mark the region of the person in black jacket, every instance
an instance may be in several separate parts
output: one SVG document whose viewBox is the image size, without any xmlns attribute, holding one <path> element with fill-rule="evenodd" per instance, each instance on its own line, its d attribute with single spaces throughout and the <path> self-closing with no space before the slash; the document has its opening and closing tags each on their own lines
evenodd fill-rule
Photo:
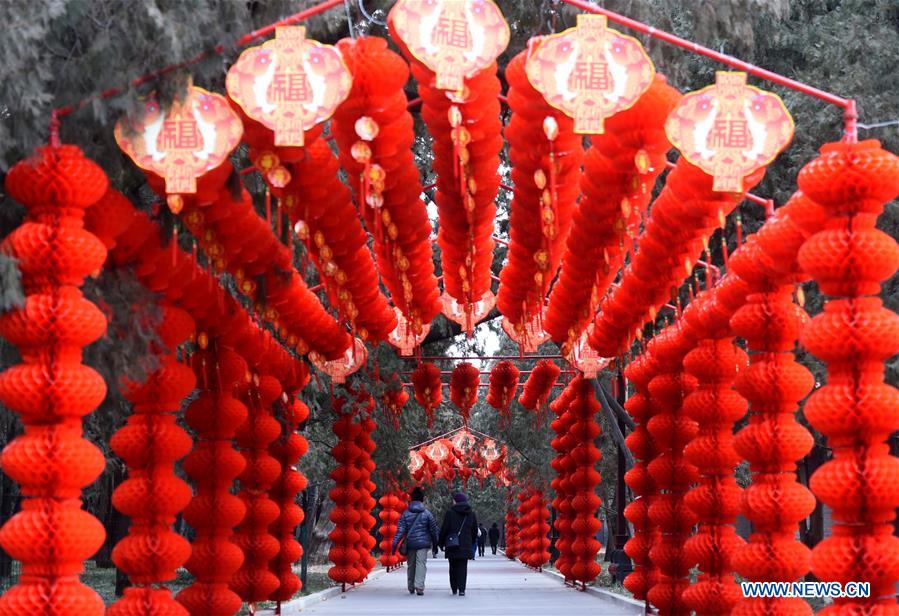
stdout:
<svg viewBox="0 0 899 616">
<path fill-rule="evenodd" d="M 424 507 L 423 502 L 424 493 L 420 487 L 415 487 L 410 494 L 411 502 L 398 521 L 398 527 L 392 545 L 395 552 L 400 541 L 405 539 L 406 555 L 408 564 L 407 577 L 407 585 L 410 594 L 423 595 L 426 573 L 426 565 L 428 554 L 433 548 L 435 558 L 437 554 L 438 532 L 436 521 L 431 512 Z"/>
<path fill-rule="evenodd" d="M 453 497 L 454 504 L 445 514 L 439 536 L 438 543 L 439 547 L 444 550 L 445 556 L 449 561 L 449 571 L 450 585 L 453 595 L 465 596 L 468 560 L 477 541 L 478 527 L 478 522 L 465 494 L 458 491 Z"/>
<path fill-rule="evenodd" d="M 498 528 L 497 523 L 494 522 L 488 532 L 489 541 L 493 555 L 497 554 L 497 547 L 499 542 L 500 532 Z"/>
<path fill-rule="evenodd" d="M 477 540 L 478 556 L 485 556 L 485 549 L 487 538 L 487 528 L 481 523 L 478 527 L 479 530 Z"/>
</svg>

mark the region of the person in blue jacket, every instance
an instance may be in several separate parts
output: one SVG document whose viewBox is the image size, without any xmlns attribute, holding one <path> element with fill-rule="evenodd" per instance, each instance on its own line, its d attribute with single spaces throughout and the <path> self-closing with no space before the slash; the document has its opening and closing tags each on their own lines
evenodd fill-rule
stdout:
<svg viewBox="0 0 899 616">
<path fill-rule="evenodd" d="M 425 582 L 428 553 L 433 549 L 433 556 L 437 556 L 438 534 L 438 528 L 436 520 L 429 510 L 423 505 L 424 493 L 420 487 L 415 487 L 410 494 L 411 502 L 398 521 L 398 528 L 392 543 L 393 551 L 397 549 L 399 542 L 405 541 L 407 564 L 407 585 L 410 594 L 423 595 Z"/>
</svg>

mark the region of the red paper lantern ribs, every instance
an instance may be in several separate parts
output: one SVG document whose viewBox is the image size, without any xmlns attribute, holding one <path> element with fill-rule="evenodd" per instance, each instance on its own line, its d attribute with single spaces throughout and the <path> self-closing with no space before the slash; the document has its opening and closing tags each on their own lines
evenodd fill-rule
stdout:
<svg viewBox="0 0 899 616">
<path fill-rule="evenodd" d="M 356 439 L 363 429 L 353 419 L 352 413 L 343 411 L 344 401 L 338 401 L 336 410 L 339 414 L 338 419 L 333 423 L 332 430 L 339 440 L 331 452 L 338 466 L 330 473 L 335 484 L 329 495 L 335 506 L 328 518 L 336 525 L 329 535 L 331 546 L 329 553 L 329 559 L 334 565 L 328 569 L 328 576 L 336 582 L 344 586 L 355 582 L 358 576 L 355 567 L 362 555 L 358 548 L 361 537 L 356 526 L 362 516 L 356 506 L 362 492 L 356 486 L 362 475 L 362 471 L 355 463 L 362 454 L 362 449 L 356 445 Z"/>
<path fill-rule="evenodd" d="M 499 411 L 503 424 L 508 425 L 511 420 L 511 405 L 517 392 L 520 373 L 519 369 L 510 361 L 502 361 L 497 364 L 490 373 L 487 403 L 494 408 Z"/>
<path fill-rule="evenodd" d="M 637 391 L 625 402 L 625 409 L 635 420 L 635 430 L 626 437 L 626 444 L 636 458 L 635 465 L 625 473 L 625 481 L 637 497 L 625 507 L 624 515 L 634 527 L 634 536 L 625 543 L 625 553 L 634 561 L 634 571 L 624 579 L 624 585 L 638 600 L 646 600 L 648 590 L 658 583 L 659 573 L 650 556 L 651 549 L 659 541 L 660 533 L 658 526 L 649 515 L 649 509 L 658 497 L 658 489 L 646 467 L 659 455 L 660 451 L 647 427 L 657 410 L 650 401 L 649 384 L 656 374 L 657 366 L 649 354 L 643 353 L 625 368 L 625 375 Z"/>
<path fill-rule="evenodd" d="M 415 399 L 425 410 L 427 417 L 429 427 L 433 424 L 434 412 L 439 406 L 442 401 L 442 388 L 441 373 L 438 367 L 433 364 L 427 363 L 423 363 L 416 368 L 411 375 L 411 380 L 413 384 Z"/>
<path fill-rule="evenodd" d="M 197 436 L 193 451 L 183 461 L 184 472 L 194 481 L 195 494 L 184 512 L 184 519 L 197 531 L 186 567 L 195 576 L 195 582 L 177 594 L 177 600 L 186 607 L 192 616 L 234 615 L 241 609 L 242 599 L 228 587 L 244 560 L 243 550 L 233 542 L 233 528 L 244 519 L 247 509 L 245 502 L 231 493 L 232 482 L 246 469 L 247 462 L 232 446 L 232 439 L 247 417 L 247 407 L 233 395 L 237 383 L 245 383 L 247 365 L 242 356 L 218 339 L 209 340 L 207 348 L 202 348 L 207 336 L 202 332 L 198 336 L 201 348 L 190 358 L 201 394 L 187 409 L 184 417 Z"/>
<path fill-rule="evenodd" d="M 647 427 L 659 452 L 658 456 L 647 465 L 647 470 L 660 494 L 648 508 L 648 515 L 659 528 L 660 538 L 650 550 L 650 557 L 659 571 L 659 581 L 648 590 L 647 597 L 659 610 L 660 614 L 681 614 L 687 610 L 682 595 L 689 583 L 688 576 L 691 566 L 684 545 L 698 519 L 683 499 L 691 486 L 698 478 L 697 468 L 684 457 L 684 448 L 697 434 L 697 423 L 688 417 L 683 408 L 683 401 L 696 387 L 695 379 L 682 371 L 681 364 L 683 357 L 690 349 L 689 342 L 675 330 L 668 328 L 651 340 L 646 350 L 653 355 L 659 366 L 659 371 L 648 384 L 651 401 L 658 413 L 648 422 Z"/>
<path fill-rule="evenodd" d="M 463 420 L 463 424 L 467 424 L 470 414 L 471 409 L 477 401 L 480 378 L 479 370 L 469 363 L 464 362 L 457 365 L 454 369 L 451 375 L 450 386 L 450 395 L 452 403 L 458 408 Z"/>
<path fill-rule="evenodd" d="M 510 491 L 509 499 L 504 520 L 505 522 L 505 554 L 508 559 L 515 560 L 521 553 L 520 543 L 519 520 L 514 503 L 515 500 Z"/>
<path fill-rule="evenodd" d="M 545 405 L 561 372 L 561 368 L 549 360 L 541 360 L 536 364 L 524 385 L 522 392 L 518 399 L 519 403 L 528 410 L 537 411 Z"/>
<path fill-rule="evenodd" d="M 77 614 L 99 616 L 105 612 L 101 597 L 78 580 L 83 561 L 98 551 L 106 535 L 100 522 L 81 508 L 81 489 L 93 482 L 104 469 L 102 452 L 82 437 L 82 419 L 101 403 L 107 391 L 102 376 L 81 363 L 82 348 L 102 337 L 107 323 L 99 309 L 84 298 L 79 288 L 87 274 L 100 270 L 107 255 L 103 242 L 83 228 L 84 210 L 99 201 L 109 187 L 105 173 L 75 146 L 39 148 L 33 158 L 14 164 L 5 178 L 6 193 L 27 208 L 25 222 L 3 240 L 0 251 L 18 261 L 25 297 L 24 304 L 0 315 L 0 335 L 18 348 L 23 362 L 0 373 L 0 401 L 19 415 L 25 432 L 11 441 L 2 454 L 2 470 L 21 485 L 22 508 L 0 528 L 0 544 L 9 555 L 23 564 L 19 582 L 0 597 L 0 615 L 11 616 L 26 614 Z"/>
<path fill-rule="evenodd" d="M 509 244 L 506 263 L 501 272 L 497 306 L 515 332 L 522 336 L 526 335 L 528 322 L 541 319 L 546 294 L 558 268 L 579 191 L 577 182 L 583 157 L 583 137 L 574 133 L 572 119 L 550 106 L 528 80 L 525 69 L 526 59 L 531 52 L 530 47 L 510 60 L 505 74 L 509 84 L 508 102 L 512 112 L 511 119 L 504 132 L 508 143 L 514 189 L 511 205 Z"/>
<path fill-rule="evenodd" d="M 307 481 L 303 473 L 296 469 L 296 465 L 308 450 L 308 443 L 302 435 L 297 433 L 297 427 L 309 418 L 309 408 L 299 399 L 293 399 L 281 407 L 282 415 L 282 434 L 269 448 L 270 455 L 281 464 L 281 474 L 271 487 L 269 494 L 272 500 L 278 505 L 280 513 L 269 529 L 281 545 L 278 552 L 270 563 L 270 570 L 278 578 L 280 585 L 270 596 L 269 600 L 280 601 L 290 600 L 302 587 L 301 579 L 293 573 L 292 565 L 299 560 L 303 553 L 303 548 L 295 538 L 295 529 L 304 519 L 304 511 L 296 503 L 297 495 L 306 488 Z"/>
<path fill-rule="evenodd" d="M 527 566 L 539 570 L 549 561 L 549 526 L 548 522 L 549 512 L 542 491 L 534 488 L 528 488 L 519 494 L 519 531 L 518 540 L 522 550 L 517 557 Z"/>
<path fill-rule="evenodd" d="M 583 197 L 574 212 L 571 228 L 563 254 L 561 272 L 552 292 L 544 321 L 544 329 L 568 348 L 574 345 L 594 314 L 600 300 L 617 274 L 645 213 L 656 179 L 664 169 L 670 145 L 664 131 L 665 120 L 680 98 L 679 92 L 667 84 L 662 75 L 657 74 L 649 88 L 630 109 L 617 114 L 606 121 L 606 132 L 592 137 L 592 144 L 584 159 L 585 173 L 580 176 L 580 186 Z"/>
<path fill-rule="evenodd" d="M 396 316 L 378 287 L 378 276 L 367 243 L 367 236 L 354 206 L 351 193 L 338 176 L 339 166 L 338 161 L 324 140 L 316 140 L 305 147 L 306 156 L 292 165 L 292 179 L 285 189 L 284 207 L 307 251 L 316 265 L 328 294 L 329 300 L 340 316 L 362 340 L 384 341 L 397 325 Z"/>
<path fill-rule="evenodd" d="M 701 483 L 687 494 L 686 502 L 700 520 L 697 533 L 686 542 L 685 551 L 691 563 L 698 563 L 701 572 L 698 582 L 683 593 L 684 602 L 698 613 L 722 614 L 730 612 L 742 596 L 740 589 L 733 577 L 731 561 L 734 554 L 745 543 L 736 533 L 734 525 L 739 512 L 741 491 L 734 477 L 734 470 L 740 459 L 734 448 L 733 425 L 747 412 L 747 402 L 733 388 L 733 380 L 748 362 L 746 354 L 734 345 L 729 323 L 732 312 L 728 307 L 723 296 L 730 290 L 740 304 L 745 297 L 746 283 L 731 275 L 719 286 L 698 296 L 685 312 L 683 318 L 688 328 L 701 333 L 702 338 L 696 347 L 684 357 L 684 370 L 697 380 L 697 389 L 684 400 L 683 410 L 699 427 L 698 435 L 685 448 L 685 456 L 699 471 Z"/>
<path fill-rule="evenodd" d="M 279 541 L 269 533 L 269 526 L 280 517 L 279 506 L 266 493 L 281 474 L 281 465 L 268 451 L 269 445 L 279 437 L 280 424 L 271 414 L 272 405 L 281 395 L 283 388 L 274 376 L 253 374 L 251 381 L 242 388 L 242 399 L 248 410 L 246 421 L 237 428 L 235 441 L 246 463 L 244 471 L 238 478 L 240 482 L 239 497 L 246 505 L 246 514 L 235 531 L 235 542 L 245 554 L 242 566 L 234 575 L 229 587 L 245 601 L 251 603 L 266 599 L 280 587 L 280 580 L 269 569 L 269 563 L 279 552 Z"/>
<path fill-rule="evenodd" d="M 379 546 L 381 550 L 380 563 L 389 570 L 395 568 L 404 560 L 401 554 L 393 549 L 393 540 L 397 530 L 399 519 L 406 506 L 402 490 L 392 490 L 379 498 L 378 503 L 381 507 L 381 511 L 378 516 L 381 521 L 380 529 L 381 541 Z"/>
<path fill-rule="evenodd" d="M 340 163 L 350 176 L 359 209 L 374 240 L 373 247 L 377 256 L 380 276 L 408 324 L 412 335 L 419 335 L 441 310 L 430 239 L 431 227 L 421 196 L 419 173 L 412 154 L 412 145 L 415 137 L 412 116 L 407 110 L 407 99 L 404 88 L 409 76 L 408 66 L 400 56 L 389 50 L 385 38 L 364 37 L 357 39 L 343 39 L 338 45 L 353 75 L 353 86 L 349 96 L 335 113 L 332 129 L 340 148 Z"/>
<path fill-rule="evenodd" d="M 646 319 L 652 318 L 656 310 L 668 301 L 671 291 L 692 267 L 714 229 L 723 225 L 726 216 L 742 199 L 744 193 L 718 193 L 713 190 L 713 178 L 681 158 L 667 177 L 666 184 L 654 203 L 640 240 L 639 250 L 623 273 L 620 285 L 602 302 L 601 311 L 595 321 L 590 343 L 602 356 L 613 357 L 626 348 Z M 764 173 L 764 168 L 742 179 L 747 191 L 760 181 Z"/>
<path fill-rule="evenodd" d="M 163 588 L 153 588 L 156 584 L 175 579 L 177 569 L 188 560 L 191 550 L 187 540 L 172 530 L 176 515 L 187 506 L 192 494 L 188 484 L 175 475 L 174 462 L 189 452 L 192 442 L 186 431 L 177 425 L 175 413 L 179 410 L 183 399 L 194 389 L 196 378 L 190 367 L 177 361 L 176 347 L 194 333 L 195 321 L 184 311 L 164 304 L 162 320 L 157 332 L 162 343 L 160 365 L 143 384 L 128 383 L 123 395 L 135 405 L 127 423 L 110 440 L 111 449 L 127 464 L 128 477 L 112 494 L 112 504 L 132 521 L 127 535 L 115 547 L 111 555 L 117 567 L 127 574 L 133 585 L 125 590 L 124 596 L 109 608 L 108 614 L 150 616 L 160 611 L 187 616 L 188 612 Z"/>
<path fill-rule="evenodd" d="M 234 278 L 239 292 L 265 307 L 266 316 L 276 325 L 299 353 L 317 352 L 329 359 L 338 359 L 350 346 L 351 338 L 323 307 L 316 296 L 311 293 L 292 265 L 292 251 L 278 240 L 268 223 L 256 213 L 250 194 L 243 190 L 236 199 L 229 190 L 219 192 L 216 202 L 209 207 L 186 206 L 182 219 L 195 237 L 199 238 L 200 248 L 211 258 L 216 269 L 229 271 Z M 257 281 L 260 277 L 265 283 L 258 289 Z"/>
<path fill-rule="evenodd" d="M 437 175 L 436 201 L 439 218 L 438 244 L 440 248 L 444 287 L 448 296 L 462 307 L 459 315 L 450 310 L 446 316 L 458 320 L 466 331 L 471 331 L 479 315 L 477 304 L 493 296 L 490 288 L 494 243 L 492 236 L 496 209 L 495 200 L 500 181 L 498 173 L 502 143 L 499 96 L 500 84 L 494 59 L 504 49 L 508 39 L 496 36 L 503 31 L 508 35 L 508 29 L 492 2 L 481 11 L 470 5 L 446 2 L 430 7 L 439 11 L 475 11 L 472 16 L 458 15 L 447 17 L 461 23 L 464 32 L 476 27 L 487 46 L 482 50 L 475 49 L 474 36 L 465 37 L 468 55 L 484 60 L 471 67 L 471 73 L 460 75 L 454 70 L 455 80 L 444 81 L 433 63 L 427 65 L 417 56 L 433 44 L 419 46 L 417 41 L 434 33 L 437 29 L 405 28 L 404 10 L 398 4 L 389 16 L 390 33 L 411 65 L 413 76 L 418 83 L 422 104 L 421 114 L 433 139 L 433 168 Z M 446 90 L 450 82 L 460 85 Z"/>
<path fill-rule="evenodd" d="M 894 386 L 884 382 L 884 362 L 899 351 L 899 316 L 882 304 L 880 284 L 894 274 L 899 266 L 899 247 L 893 238 L 874 227 L 884 205 L 899 195 L 899 157 L 882 149 L 879 142 L 872 140 L 859 143 L 835 143 L 824 146 L 819 157 L 799 172 L 799 189 L 826 212 L 826 227 L 804 242 L 798 260 L 804 271 L 812 276 L 828 299 L 821 314 L 815 316 L 802 333 L 802 341 L 809 351 L 827 363 L 827 384 L 813 393 L 804 410 L 809 421 L 827 437 L 834 457 L 817 470 L 810 483 L 819 500 L 833 509 L 834 534 L 817 545 L 812 554 L 812 572 L 823 581 L 860 581 L 870 583 L 870 597 L 837 599 L 823 613 L 896 613 L 895 587 L 899 576 L 899 539 L 892 533 L 899 502 L 899 460 L 890 454 L 886 439 L 899 428 L 899 394 Z"/>
<path fill-rule="evenodd" d="M 359 422 L 361 430 L 354 441 L 361 452 L 355 463 L 359 473 L 359 477 L 355 485 L 359 496 L 354 505 L 359 515 L 356 530 L 359 536 L 357 547 L 359 557 L 354 565 L 356 574 L 352 582 L 360 583 L 365 579 L 377 563 L 371 553 L 376 543 L 372 530 L 376 521 L 371 513 L 375 505 L 374 492 L 376 487 L 370 478 L 376 467 L 371 455 L 377 446 L 371 436 L 377 426 L 371 414 L 375 406 L 374 401 L 369 395 L 366 401 L 366 411 L 362 415 Z"/>
</svg>

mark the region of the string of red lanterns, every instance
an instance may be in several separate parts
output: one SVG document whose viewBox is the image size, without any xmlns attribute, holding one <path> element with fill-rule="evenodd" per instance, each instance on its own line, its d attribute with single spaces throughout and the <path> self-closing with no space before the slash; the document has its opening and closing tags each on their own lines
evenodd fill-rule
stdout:
<svg viewBox="0 0 899 616">
<path fill-rule="evenodd" d="M 355 504 L 359 514 L 356 530 L 360 537 L 357 547 L 359 558 L 355 564 L 356 574 L 353 583 L 361 583 L 372 570 L 376 562 L 371 553 L 376 541 L 372 533 L 375 523 L 375 519 L 371 514 L 375 504 L 373 496 L 376 486 L 371 480 L 371 476 L 375 468 L 375 464 L 371 457 L 376 445 L 371 436 L 377 426 L 371 414 L 375 407 L 375 401 L 369 396 L 364 396 L 362 400 L 364 407 L 359 423 L 362 430 L 357 434 L 355 442 L 361 453 L 356 459 L 355 465 L 359 471 L 359 478 L 356 483 L 358 498 Z"/>
<path fill-rule="evenodd" d="M 799 189 L 825 211 L 825 226 L 801 246 L 798 262 L 818 283 L 827 300 L 823 309 L 802 332 L 802 341 L 809 351 L 827 363 L 827 384 L 814 392 L 804 408 L 809 421 L 827 437 L 834 456 L 813 474 L 810 484 L 818 498 L 833 510 L 833 534 L 817 545 L 812 552 L 812 571 L 820 580 L 841 582 L 860 581 L 871 583 L 868 598 L 837 598 L 825 613 L 896 611 L 895 585 L 899 577 L 899 540 L 892 531 L 899 499 L 899 460 L 889 452 L 886 439 L 899 428 L 899 393 L 884 381 L 884 362 L 899 351 L 899 317 L 880 300 L 881 284 L 899 268 L 899 247 L 894 239 L 874 226 L 885 204 L 899 195 L 899 158 L 881 148 L 879 142 L 872 140 L 858 143 L 835 143 L 824 146 L 819 157 L 804 168 L 798 177 Z"/>
<path fill-rule="evenodd" d="M 466 362 L 461 362 L 453 369 L 449 386 L 451 401 L 458 409 L 462 417 L 463 423 L 467 424 L 471 409 L 477 402 L 480 377 L 478 369 L 471 364 Z"/>
<path fill-rule="evenodd" d="M 425 410 L 428 427 L 432 427 L 435 411 L 442 401 L 442 382 L 440 369 L 432 363 L 421 363 L 413 372 L 410 377 L 413 384 L 415 398 L 419 405 Z"/>
<path fill-rule="evenodd" d="M 552 361 L 543 359 L 537 362 L 525 383 L 518 401 L 524 408 L 538 413 L 544 407 L 561 372 L 561 368 Z"/>
<path fill-rule="evenodd" d="M 335 403 L 335 411 L 339 416 L 332 426 L 332 431 L 339 438 L 331 453 L 338 466 L 330 474 L 336 485 L 329 493 L 329 497 L 336 506 L 328 516 L 336 526 L 328 536 L 332 544 L 327 557 L 333 565 L 328 571 L 328 577 L 343 586 L 354 583 L 358 577 L 355 565 L 361 561 L 361 555 L 357 547 L 362 538 L 355 527 L 361 516 L 355 505 L 360 497 L 361 492 L 356 486 L 363 472 L 355 463 L 362 454 L 362 450 L 355 442 L 362 429 L 361 425 L 353 420 L 353 413 L 344 409 L 346 401 L 338 399 Z"/>
<path fill-rule="evenodd" d="M 177 425 L 175 414 L 196 385 L 196 378 L 190 367 L 178 361 L 177 347 L 194 334 L 195 322 L 185 311 L 163 304 L 161 322 L 156 330 L 162 346 L 153 350 L 159 352 L 160 367 L 151 373 L 143 383 L 126 383 L 123 394 L 133 405 L 133 412 L 126 424 L 110 438 L 110 448 L 126 463 L 129 477 L 113 491 L 112 504 L 132 521 L 128 533 L 113 549 L 112 558 L 117 567 L 127 574 L 132 584 L 108 610 L 110 614 L 146 614 L 156 610 L 187 616 L 187 610 L 177 603 L 168 589 L 158 585 L 176 578 L 176 572 L 189 558 L 191 551 L 189 541 L 172 530 L 177 514 L 187 506 L 192 495 L 189 485 L 175 475 L 175 462 L 190 452 L 192 442 L 186 431 Z"/>
<path fill-rule="evenodd" d="M 17 260 L 25 296 L 24 305 L 0 315 L 0 334 L 18 348 L 23 362 L 0 373 L 0 401 L 20 417 L 25 430 L 2 451 L 2 470 L 21 485 L 22 508 L 0 528 L 0 546 L 23 566 L 19 582 L 0 597 L 0 614 L 54 613 L 60 610 L 92 616 L 102 616 L 105 606 L 97 593 L 78 580 L 83 561 L 95 553 L 105 540 L 103 524 L 81 508 L 81 490 L 95 480 L 103 470 L 104 460 L 98 448 L 82 437 L 81 420 L 101 403 L 107 390 L 101 375 L 82 363 L 81 349 L 104 335 L 106 323 L 102 312 L 78 290 L 85 277 L 101 268 L 107 251 L 98 238 L 83 228 L 84 211 L 104 196 L 108 186 L 106 175 L 75 146 L 40 147 L 33 158 L 18 163 L 10 169 L 5 181 L 6 192 L 27 209 L 25 222 L 2 241 L 2 252 Z"/>
<path fill-rule="evenodd" d="M 574 394 L 574 388 L 566 387 L 550 406 L 556 417 L 551 423 L 551 427 L 556 436 L 550 444 L 557 454 L 550 463 L 557 476 L 550 482 L 555 494 L 552 505 L 556 512 L 554 526 L 557 536 L 554 547 L 559 552 L 553 566 L 563 575 L 566 582 L 573 580 L 572 569 L 574 562 L 572 547 L 575 537 L 572 527 L 574 512 L 572 501 L 574 493 L 571 478 L 574 468 L 570 453 L 575 444 L 570 429 L 575 419 L 569 411 L 570 404 Z"/>
<path fill-rule="evenodd" d="M 508 101 L 512 116 L 503 133 L 508 143 L 514 189 L 511 208 L 507 262 L 500 273 L 500 283 L 497 299 L 497 306 L 511 326 L 510 335 L 524 347 L 533 348 L 535 342 L 540 342 L 546 294 L 559 266 L 563 247 L 570 229 L 572 213 L 579 194 L 578 184 L 583 156 L 583 138 L 575 133 L 573 120 L 547 103 L 543 97 L 528 81 L 525 65 L 531 51 L 530 46 L 509 61 L 505 74 L 509 84 Z"/>
<path fill-rule="evenodd" d="M 593 136 L 584 160 L 584 172 L 580 178 L 581 201 L 573 214 L 572 230 L 565 247 L 560 274 L 550 296 L 544 327 L 564 349 L 571 349 L 587 326 L 599 303 L 617 274 L 645 215 L 655 181 L 665 168 L 666 154 L 671 147 L 664 131 L 665 120 L 680 98 L 680 94 L 657 74 L 648 90 L 640 97 L 634 106 L 607 119 L 604 134 Z"/>
<path fill-rule="evenodd" d="M 499 411 L 501 419 L 501 425 L 508 425 L 511 421 L 511 405 L 515 398 L 518 388 L 520 373 L 519 369 L 510 361 L 501 361 L 492 370 L 489 377 L 489 387 L 486 400 L 489 405 Z"/>
<path fill-rule="evenodd" d="M 520 547 L 518 559 L 527 566 L 539 571 L 550 560 L 548 535 L 549 531 L 547 503 L 541 490 L 533 487 L 529 487 L 519 493 L 518 498 L 519 502 L 518 533 L 516 538 Z"/>
<path fill-rule="evenodd" d="M 378 516 L 381 521 L 380 532 L 382 539 L 379 545 L 381 550 L 380 563 L 390 571 L 399 566 L 405 561 L 405 557 L 397 551 L 393 551 L 393 540 L 397 530 L 399 518 L 408 506 L 407 498 L 404 490 L 394 489 L 381 496 L 378 500 L 381 510 Z"/>
</svg>

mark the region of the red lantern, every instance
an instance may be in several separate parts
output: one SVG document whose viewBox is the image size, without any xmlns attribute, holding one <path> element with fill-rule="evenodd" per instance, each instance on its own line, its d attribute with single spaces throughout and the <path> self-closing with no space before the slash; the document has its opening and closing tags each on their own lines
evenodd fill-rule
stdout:
<svg viewBox="0 0 899 616">
<path fill-rule="evenodd" d="M 364 37 L 357 39 L 344 39 L 337 44 L 353 74 L 353 86 L 348 98 L 337 110 L 332 127 L 340 148 L 340 162 L 351 178 L 360 212 L 374 238 L 373 248 L 378 259 L 379 273 L 406 325 L 405 336 L 419 342 L 426 334 L 428 325 L 440 311 L 439 291 L 434 273 L 432 250 L 429 238 L 431 227 L 421 195 L 419 173 L 414 161 L 411 147 L 414 137 L 412 116 L 408 111 L 404 88 L 410 71 L 401 57 L 388 49 L 386 40 L 376 37 Z"/>
<path fill-rule="evenodd" d="M 163 306 L 163 319 L 158 329 L 163 348 L 159 367 L 141 384 L 129 383 L 123 395 L 135 405 L 126 425 L 110 439 L 110 447 L 128 466 L 128 477 L 113 493 L 113 506 L 132 520 L 128 535 L 113 548 L 112 557 L 118 568 L 125 572 L 134 585 L 108 611 L 113 614 L 150 614 L 144 606 L 152 585 L 175 579 L 177 570 L 190 557 L 190 547 L 186 539 L 172 530 L 176 515 L 187 505 L 191 497 L 190 487 L 174 473 L 174 462 L 189 452 L 192 440 L 177 423 L 174 413 L 180 409 L 182 401 L 196 386 L 196 377 L 189 367 L 178 362 L 175 348 L 193 334 L 194 322 L 186 312 L 169 306 Z M 153 595 L 153 608 L 186 615 L 187 611 L 168 593 L 156 591 Z"/>
<path fill-rule="evenodd" d="M 524 385 L 518 401 L 523 407 L 529 410 L 538 411 L 545 405 L 562 370 L 556 364 L 549 360 L 541 360 L 536 364 Z"/>
<path fill-rule="evenodd" d="M 338 418 L 332 426 L 332 430 L 339 440 L 332 450 L 332 455 L 338 464 L 330 476 L 335 482 L 335 486 L 330 493 L 331 500 L 336 504 L 329 517 L 336 526 L 329 536 L 331 543 L 329 558 L 333 565 L 328 572 L 329 578 L 342 585 L 356 582 L 357 572 L 354 567 L 361 557 L 357 546 L 361 538 L 356 528 L 360 515 L 356 505 L 361 492 L 356 486 L 363 473 L 355 463 L 362 454 L 362 449 L 356 445 L 356 439 L 363 429 L 354 420 L 351 412 L 343 412 L 344 401 L 338 401 L 335 410 L 338 414 Z"/>
<path fill-rule="evenodd" d="M 899 464 L 884 441 L 899 428 L 896 388 L 884 382 L 884 362 L 899 351 L 899 317 L 877 297 L 882 285 L 899 267 L 899 247 L 894 239 L 875 227 L 884 205 L 899 195 L 899 157 L 882 149 L 876 140 L 857 143 L 842 142 L 824 145 L 820 156 L 799 173 L 799 189 L 826 212 L 826 226 L 808 239 L 799 252 L 799 265 L 819 283 L 822 293 L 831 298 L 802 333 L 802 344 L 828 365 L 827 384 L 812 394 L 805 407 L 806 417 L 827 437 L 834 457 L 818 469 L 811 479 L 811 487 L 822 502 L 832 508 L 835 523 L 832 536 L 819 543 L 812 552 L 812 572 L 823 581 L 858 581 L 871 583 L 868 598 L 837 598 L 826 613 L 887 613 L 897 611 L 895 589 L 899 574 L 899 540 L 892 531 L 899 499 Z"/>
<path fill-rule="evenodd" d="M 441 372 L 434 364 L 426 363 L 422 363 L 415 369 L 411 375 L 411 380 L 413 384 L 415 398 L 419 405 L 425 408 L 429 429 L 433 423 L 434 413 L 435 409 L 439 406 L 442 401 L 442 389 Z"/>
<path fill-rule="evenodd" d="M 78 288 L 86 275 L 101 269 L 107 251 L 99 239 L 83 229 L 84 211 L 107 192 L 108 181 L 102 170 L 73 146 L 39 148 L 34 158 L 15 164 L 6 176 L 6 193 L 28 209 L 25 222 L 4 239 L 0 251 L 17 260 L 25 295 L 25 304 L 0 315 L 0 334 L 18 347 L 23 361 L 0 374 L 0 401 L 19 415 L 26 431 L 7 446 L 2 455 L 2 469 L 21 485 L 22 507 L 0 530 L 0 544 L 9 555 L 23 564 L 19 583 L 0 597 L 0 614 L 71 613 L 98 616 L 105 612 L 100 596 L 77 580 L 84 560 L 94 554 L 103 543 L 105 532 L 100 522 L 81 508 L 81 489 L 96 480 L 105 465 L 98 449 L 82 438 L 81 420 L 102 402 L 106 392 L 104 381 L 93 369 L 83 365 L 81 349 L 104 335 L 106 321 L 98 308 L 84 298 Z"/>
<path fill-rule="evenodd" d="M 510 361 L 502 361 L 493 368 L 490 375 L 487 403 L 499 411 L 501 418 L 501 424 L 508 425 L 511 420 L 511 404 L 515 397 L 518 387 L 520 372 L 516 366 Z"/>
<path fill-rule="evenodd" d="M 244 553 L 232 540 L 232 530 L 246 515 L 246 506 L 242 500 L 231 494 L 231 484 L 246 467 L 246 460 L 232 448 L 231 439 L 248 414 L 246 406 L 231 394 L 236 384 L 245 378 L 247 367 L 243 357 L 214 339 L 190 358 L 202 393 L 186 410 L 186 420 L 198 436 L 193 451 L 184 459 L 183 468 L 195 483 L 196 493 L 184 512 L 184 518 L 196 531 L 191 556 L 186 565 L 195 578 L 194 583 L 178 593 L 177 599 L 194 616 L 211 616 L 215 614 L 236 614 L 242 603 L 240 597 L 229 589 L 231 578 L 244 561 Z M 206 340 L 205 333 L 199 333 L 198 340 Z"/>
<path fill-rule="evenodd" d="M 450 383 L 450 395 L 452 402 L 456 405 L 459 410 L 463 420 L 463 424 L 467 424 L 471 409 L 477 401 L 480 376 L 479 370 L 469 363 L 464 362 L 457 365 L 452 372 Z"/>
</svg>

